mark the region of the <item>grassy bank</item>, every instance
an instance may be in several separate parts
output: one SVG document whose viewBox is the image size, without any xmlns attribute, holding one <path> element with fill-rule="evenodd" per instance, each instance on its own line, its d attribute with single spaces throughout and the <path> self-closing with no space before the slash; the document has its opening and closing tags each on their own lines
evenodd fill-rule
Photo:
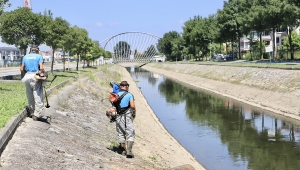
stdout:
<svg viewBox="0 0 300 170">
<path fill-rule="evenodd" d="M 25 87 L 24 83 L 19 80 L 15 81 L 1 81 L 0 86 L 0 129 L 5 126 L 6 123 L 14 116 L 18 114 L 25 108 L 27 104 L 27 100 L 26 96 Z M 52 80 L 54 75 L 57 75 L 56 79 L 53 81 L 50 87 L 52 87 L 61 83 L 67 80 L 73 79 L 75 81 L 77 77 L 84 76 L 88 76 L 90 77 L 94 75 L 90 73 L 92 72 L 96 72 L 100 69 L 106 71 L 109 66 L 110 68 L 110 65 L 104 65 L 106 66 L 94 67 L 88 68 L 71 71 L 62 72 L 60 71 L 55 71 L 52 76 L 50 73 L 49 76 L 47 80 L 47 85 L 49 85 L 51 80 Z"/>
</svg>

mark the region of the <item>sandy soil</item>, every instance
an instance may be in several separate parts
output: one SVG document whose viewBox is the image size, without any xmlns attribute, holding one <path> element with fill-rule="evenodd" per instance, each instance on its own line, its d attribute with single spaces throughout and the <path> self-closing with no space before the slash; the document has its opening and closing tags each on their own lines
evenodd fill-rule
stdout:
<svg viewBox="0 0 300 170">
<path fill-rule="evenodd" d="M 111 90 L 108 84 L 111 78 L 106 71 L 97 73 L 86 78 L 82 77 L 61 89 L 54 91 L 49 100 L 50 108 L 45 110 L 44 117 L 49 116 L 49 118 L 43 122 L 35 121 L 27 117 L 17 130 L 1 156 L 1 169 L 17 170 L 22 169 L 121 169 L 185 169 L 205 169 L 202 165 L 196 161 L 194 157 L 188 152 L 166 131 L 153 112 L 142 95 L 138 87 L 134 86 L 135 82 L 131 78 L 129 73 L 122 67 L 115 65 L 112 70 L 117 70 L 122 76 L 122 80 L 127 80 L 131 85 L 129 91 L 135 96 L 137 109 L 137 116 L 134 122 L 136 130 L 136 141 L 133 147 L 135 158 L 129 159 L 121 155 L 118 146 L 114 123 L 110 123 L 105 114 L 105 110 L 109 108 L 110 104 L 107 98 Z"/>
</svg>

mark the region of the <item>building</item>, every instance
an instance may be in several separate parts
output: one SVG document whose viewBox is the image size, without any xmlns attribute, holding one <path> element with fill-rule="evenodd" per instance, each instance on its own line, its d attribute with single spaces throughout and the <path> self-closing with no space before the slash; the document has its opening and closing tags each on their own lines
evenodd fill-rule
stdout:
<svg viewBox="0 0 300 170">
<path fill-rule="evenodd" d="M 266 42 L 265 47 L 265 51 L 268 52 L 273 52 L 273 33 L 270 31 L 264 31 L 262 34 L 262 41 Z M 277 31 L 275 35 L 276 37 L 276 45 L 279 46 L 283 44 L 284 39 L 287 35 L 287 30 L 286 28 L 284 29 L 277 29 Z M 250 43 L 249 36 L 246 35 L 242 35 L 244 36 L 240 38 L 240 47 L 242 52 L 246 52 L 250 50 Z M 255 31 L 252 31 L 253 37 L 253 41 L 259 41 L 259 33 Z M 300 32 L 300 27 L 298 27 L 294 30 L 299 34 Z"/>
<path fill-rule="evenodd" d="M 23 52 L 17 48 L 13 47 L 0 47 L 1 60 L 7 60 L 12 61 L 21 60 L 21 56 L 22 57 L 24 56 L 24 52 Z"/>
</svg>

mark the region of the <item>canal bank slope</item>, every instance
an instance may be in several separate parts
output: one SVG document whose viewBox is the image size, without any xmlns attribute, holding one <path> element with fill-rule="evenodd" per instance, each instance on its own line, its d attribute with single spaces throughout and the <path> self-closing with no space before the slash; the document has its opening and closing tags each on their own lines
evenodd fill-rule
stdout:
<svg viewBox="0 0 300 170">
<path fill-rule="evenodd" d="M 138 170 L 140 169 L 151 170 L 191 169 L 189 165 L 198 170 L 204 169 L 204 167 L 170 135 L 159 121 L 147 103 L 134 81 L 124 67 L 115 65 L 107 69 L 103 69 L 86 77 L 81 77 L 77 80 L 61 89 L 55 90 L 48 100 L 51 107 L 45 110 L 44 116 L 52 116 L 46 122 L 34 121 L 30 118 L 26 118 L 18 128 L 2 154 L 0 168 L 9 170 L 30 169 L 102 169 Z M 134 96 L 137 109 L 137 115 L 134 123 L 136 130 L 136 140 L 133 147 L 134 159 L 127 159 L 119 153 L 115 123 L 110 123 L 108 118 L 106 117 L 105 112 L 111 105 L 108 100 L 108 95 L 111 89 L 107 83 L 113 79 L 114 71 L 120 73 L 122 80 L 127 80 L 131 86 L 129 90 Z"/>
<path fill-rule="evenodd" d="M 300 109 L 299 105 L 300 99 L 300 70 L 289 70 L 266 68 L 243 67 L 225 66 L 210 65 L 161 63 L 151 63 L 142 67 L 143 69 L 165 75 L 166 76 L 192 85 L 200 88 L 214 92 L 221 95 L 226 96 L 251 105 L 270 111 L 283 116 L 295 119 L 300 120 Z"/>
</svg>

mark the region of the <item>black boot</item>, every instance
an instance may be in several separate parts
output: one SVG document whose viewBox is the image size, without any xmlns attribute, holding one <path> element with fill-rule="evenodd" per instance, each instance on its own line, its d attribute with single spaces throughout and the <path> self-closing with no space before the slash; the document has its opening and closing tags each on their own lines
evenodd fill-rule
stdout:
<svg viewBox="0 0 300 170">
<path fill-rule="evenodd" d="M 122 152 L 122 155 L 125 156 L 126 156 L 126 147 L 125 143 L 120 143 L 120 148 Z"/>
<path fill-rule="evenodd" d="M 126 156 L 128 158 L 133 158 L 134 156 L 132 152 L 132 147 L 134 142 L 132 141 L 127 141 L 127 145 Z"/>
</svg>

